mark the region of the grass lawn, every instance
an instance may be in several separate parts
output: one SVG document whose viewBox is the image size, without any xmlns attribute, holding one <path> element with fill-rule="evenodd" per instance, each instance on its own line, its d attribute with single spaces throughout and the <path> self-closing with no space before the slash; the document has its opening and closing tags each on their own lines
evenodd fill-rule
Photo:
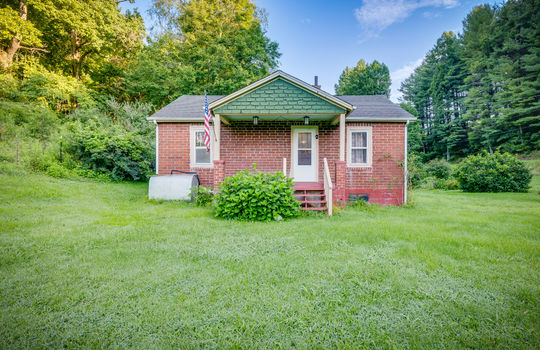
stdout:
<svg viewBox="0 0 540 350">
<path fill-rule="evenodd" d="M 540 348 L 540 182 L 535 178 L 535 189 L 526 194 L 468 194 L 457 191 L 415 191 L 416 206 L 342 210 L 332 217 L 313 216 L 275 223 L 239 223 L 214 219 L 210 210 L 182 203 L 148 202 L 146 183 L 103 183 L 56 179 L 37 175 L 22 176 L 0 175 L 0 348 L 41 347 L 126 347 L 149 348 L 238 347 L 356 348 L 360 347 L 403 348 Z"/>
</svg>

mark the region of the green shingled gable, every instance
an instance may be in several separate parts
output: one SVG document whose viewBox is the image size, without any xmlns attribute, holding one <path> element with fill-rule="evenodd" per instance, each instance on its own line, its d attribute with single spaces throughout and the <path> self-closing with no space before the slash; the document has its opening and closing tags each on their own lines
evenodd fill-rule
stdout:
<svg viewBox="0 0 540 350">
<path fill-rule="evenodd" d="M 282 115 L 287 114 L 335 114 L 346 113 L 346 110 L 292 84 L 280 78 L 278 78 L 226 104 L 214 109 L 214 113 L 223 115 L 232 114 L 247 114 L 251 115 L 266 114 L 278 114 Z"/>
</svg>

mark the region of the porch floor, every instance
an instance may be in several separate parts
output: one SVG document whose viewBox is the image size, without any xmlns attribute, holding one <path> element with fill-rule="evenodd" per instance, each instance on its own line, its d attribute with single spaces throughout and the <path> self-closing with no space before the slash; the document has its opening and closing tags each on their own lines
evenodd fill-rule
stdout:
<svg viewBox="0 0 540 350">
<path fill-rule="evenodd" d="M 324 185 L 320 183 L 316 182 L 295 182 L 294 189 L 296 191 L 315 191 L 324 190 Z"/>
</svg>

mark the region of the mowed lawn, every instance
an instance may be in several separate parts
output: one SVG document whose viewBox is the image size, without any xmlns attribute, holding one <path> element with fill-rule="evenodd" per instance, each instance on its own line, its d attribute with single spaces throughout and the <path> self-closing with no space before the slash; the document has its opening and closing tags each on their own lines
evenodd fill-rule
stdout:
<svg viewBox="0 0 540 350">
<path fill-rule="evenodd" d="M 535 178 L 535 189 L 525 194 L 468 194 L 457 191 L 415 191 L 415 206 L 340 210 L 334 217 L 310 216 L 283 222 L 261 223 L 241 223 L 215 219 L 210 210 L 183 203 L 147 201 L 147 184 L 61 180 L 39 175 L 20 176 L 0 175 L 0 348 L 120 347 L 153 348 L 235 347 L 246 348 L 512 348 L 540 348 L 540 207 L 539 180 Z"/>
</svg>

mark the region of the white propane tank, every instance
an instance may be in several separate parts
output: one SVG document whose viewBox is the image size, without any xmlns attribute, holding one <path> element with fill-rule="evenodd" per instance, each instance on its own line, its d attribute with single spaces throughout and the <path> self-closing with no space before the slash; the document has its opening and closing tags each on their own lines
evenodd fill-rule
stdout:
<svg viewBox="0 0 540 350">
<path fill-rule="evenodd" d="M 177 175 L 158 175 L 150 177 L 149 186 L 149 199 L 168 200 L 191 200 L 191 187 L 199 185 L 198 175 L 194 174 L 179 174 Z"/>
</svg>

